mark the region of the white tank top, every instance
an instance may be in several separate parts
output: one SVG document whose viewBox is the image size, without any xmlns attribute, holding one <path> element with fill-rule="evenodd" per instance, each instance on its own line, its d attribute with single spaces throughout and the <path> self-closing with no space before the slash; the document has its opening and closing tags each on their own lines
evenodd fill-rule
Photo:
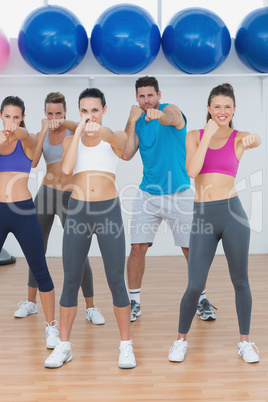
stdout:
<svg viewBox="0 0 268 402">
<path fill-rule="evenodd" d="M 110 144 L 101 140 L 97 146 L 89 147 L 85 146 L 82 142 L 80 137 L 78 148 L 77 161 L 72 174 L 76 174 L 80 172 L 93 170 L 96 171 L 103 171 L 115 174 L 119 158 L 114 152 Z"/>
</svg>

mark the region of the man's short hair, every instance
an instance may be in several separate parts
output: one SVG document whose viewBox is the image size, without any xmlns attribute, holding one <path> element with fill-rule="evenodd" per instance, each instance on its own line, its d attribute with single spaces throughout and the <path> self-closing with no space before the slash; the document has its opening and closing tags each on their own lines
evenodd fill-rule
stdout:
<svg viewBox="0 0 268 402">
<path fill-rule="evenodd" d="M 159 91 L 159 85 L 157 80 L 155 77 L 143 76 L 145 77 L 141 77 L 135 82 L 136 93 L 138 93 L 138 88 L 151 86 L 152 88 L 153 86 L 157 94 Z"/>
</svg>

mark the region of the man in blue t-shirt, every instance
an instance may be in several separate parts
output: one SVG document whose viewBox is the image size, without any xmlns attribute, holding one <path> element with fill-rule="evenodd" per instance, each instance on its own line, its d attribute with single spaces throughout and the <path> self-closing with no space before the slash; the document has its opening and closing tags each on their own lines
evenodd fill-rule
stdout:
<svg viewBox="0 0 268 402">
<path fill-rule="evenodd" d="M 187 131 L 186 127 L 187 121 L 185 116 L 175 104 L 160 104 L 161 94 L 156 77 L 140 77 L 136 82 L 136 99 L 139 105 L 133 105 L 131 109 L 130 114 L 125 130 L 128 136 L 128 140 L 123 152 L 122 159 L 130 160 L 139 149 L 143 164 L 143 178 L 136 197 L 133 203 L 133 212 L 131 224 L 131 243 L 132 247 L 127 266 L 129 290 L 131 302 L 131 322 L 141 315 L 140 302 L 140 294 L 142 279 L 145 268 L 145 256 L 148 249 L 152 244 L 156 233 L 162 221 L 166 221 L 173 235 L 175 244 L 181 247 L 184 255 L 188 261 L 188 252 L 193 206 L 193 194 L 190 188 L 190 179 L 185 168 L 186 158 L 186 151 L 185 142 Z M 206 297 L 205 289 L 201 294 L 197 312 L 203 320 L 211 320 L 217 318 Z"/>
</svg>

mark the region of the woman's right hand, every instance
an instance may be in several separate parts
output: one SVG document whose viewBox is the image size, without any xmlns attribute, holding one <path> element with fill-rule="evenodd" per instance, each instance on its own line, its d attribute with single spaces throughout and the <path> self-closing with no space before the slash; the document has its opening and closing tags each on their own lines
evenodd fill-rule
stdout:
<svg viewBox="0 0 268 402">
<path fill-rule="evenodd" d="M 7 140 L 7 136 L 8 134 L 3 131 L 0 131 L 0 145 L 6 142 Z"/>
<path fill-rule="evenodd" d="M 206 135 L 206 137 L 210 138 L 216 133 L 219 128 L 218 124 L 212 119 L 210 119 L 207 123 L 204 128 L 204 135 Z"/>
<path fill-rule="evenodd" d="M 77 126 L 75 133 L 76 137 L 77 135 L 80 136 L 82 134 L 85 129 L 87 123 L 91 121 L 92 117 L 91 115 L 87 114 L 83 114 L 79 123 Z"/>
<path fill-rule="evenodd" d="M 49 128 L 48 119 L 45 118 L 41 120 L 41 130 L 46 133 L 47 132 Z"/>
</svg>

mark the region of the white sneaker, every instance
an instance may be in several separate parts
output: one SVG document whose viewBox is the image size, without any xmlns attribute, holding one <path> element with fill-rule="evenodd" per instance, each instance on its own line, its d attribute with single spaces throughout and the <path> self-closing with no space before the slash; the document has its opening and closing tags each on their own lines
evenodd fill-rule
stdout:
<svg viewBox="0 0 268 402">
<path fill-rule="evenodd" d="M 186 340 L 181 339 L 176 341 L 175 341 L 172 347 L 170 348 L 168 357 L 169 361 L 176 362 L 180 362 L 184 361 L 184 358 L 187 350 L 188 344 Z"/>
<path fill-rule="evenodd" d="M 34 314 L 38 312 L 37 303 L 37 302 L 34 303 L 27 300 L 28 301 L 22 301 L 19 303 L 18 304 L 19 309 L 14 313 L 14 317 L 21 318 L 23 318 L 29 315 Z"/>
<path fill-rule="evenodd" d="M 214 306 L 205 298 L 199 303 L 198 304 L 197 310 L 196 313 L 197 314 L 200 316 L 201 320 L 206 321 L 211 321 L 216 319 L 216 315 L 214 310 L 212 309 L 216 309 L 216 310 L 218 309 Z"/>
<path fill-rule="evenodd" d="M 92 321 L 92 323 L 98 325 L 105 324 L 105 319 L 98 308 L 94 307 L 92 308 L 90 308 L 86 309 L 85 316 L 86 319 L 90 321 Z"/>
<path fill-rule="evenodd" d="M 46 332 L 46 348 L 49 349 L 54 349 L 57 345 L 61 344 L 60 343 L 59 333 L 56 327 L 58 324 L 58 322 L 54 320 L 49 324 L 47 323 Z"/>
<path fill-rule="evenodd" d="M 141 310 L 140 303 L 135 302 L 137 301 L 131 300 L 131 317 L 130 321 L 132 322 L 136 321 L 137 317 L 140 317 L 141 315 Z"/>
<path fill-rule="evenodd" d="M 237 346 L 238 351 L 238 355 L 241 356 L 246 363 L 254 363 L 259 362 L 259 351 L 255 343 L 244 341 L 243 342 L 239 342 Z M 255 348 L 258 353 L 257 354 L 253 348 L 254 346 Z"/>
<path fill-rule="evenodd" d="M 59 342 L 61 343 L 57 345 L 54 350 L 51 354 L 45 361 L 44 366 L 47 368 L 58 368 L 62 366 L 64 362 L 68 362 L 72 360 L 71 346 L 69 342 Z"/>
<path fill-rule="evenodd" d="M 134 352 L 132 345 L 132 341 L 131 340 L 129 341 L 121 343 L 119 349 L 119 359 L 118 364 L 119 368 L 126 369 L 136 368 L 136 362 Z"/>
</svg>

